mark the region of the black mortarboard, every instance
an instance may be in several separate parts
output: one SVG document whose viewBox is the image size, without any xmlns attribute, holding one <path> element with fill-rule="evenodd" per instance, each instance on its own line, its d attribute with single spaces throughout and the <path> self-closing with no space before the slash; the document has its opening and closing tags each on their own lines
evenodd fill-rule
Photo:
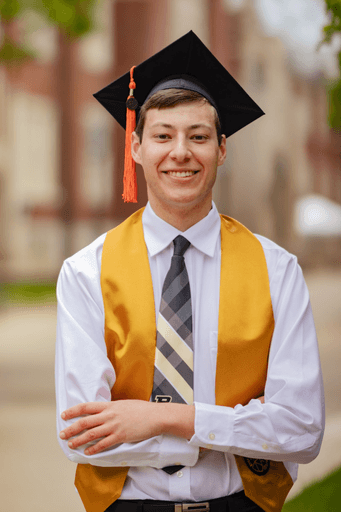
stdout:
<svg viewBox="0 0 341 512">
<path fill-rule="evenodd" d="M 228 137 L 264 114 L 264 113 L 194 33 L 191 31 L 134 68 L 133 77 L 137 86 L 132 92 L 132 72 L 127 73 L 95 94 L 94 97 L 103 105 L 122 127 L 126 129 L 127 96 L 129 88 L 136 101 L 134 107 L 138 116 L 140 108 L 150 95 L 162 89 L 174 88 L 194 90 L 206 97 L 217 110 L 220 121 L 222 133 Z"/>
</svg>

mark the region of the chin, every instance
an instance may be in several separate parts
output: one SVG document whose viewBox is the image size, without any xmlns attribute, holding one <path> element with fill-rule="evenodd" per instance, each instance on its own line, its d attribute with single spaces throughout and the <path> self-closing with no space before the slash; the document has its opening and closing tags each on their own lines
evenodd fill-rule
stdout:
<svg viewBox="0 0 341 512">
<path fill-rule="evenodd" d="M 169 198 L 168 202 L 169 206 L 173 207 L 174 208 L 183 208 L 194 207 L 202 203 L 202 201 L 198 200 L 197 196 L 188 196 L 186 197 L 177 197 Z"/>
</svg>

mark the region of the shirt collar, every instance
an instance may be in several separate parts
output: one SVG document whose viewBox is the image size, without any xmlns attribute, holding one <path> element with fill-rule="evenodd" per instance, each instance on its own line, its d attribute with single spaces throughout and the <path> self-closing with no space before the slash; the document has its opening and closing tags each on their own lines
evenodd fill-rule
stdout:
<svg viewBox="0 0 341 512">
<path fill-rule="evenodd" d="M 185 237 L 194 247 L 210 257 L 214 256 L 217 240 L 220 233 L 221 221 L 218 212 L 214 203 L 212 201 L 212 207 L 207 216 L 184 232 L 180 231 L 157 216 L 148 202 L 142 217 L 145 241 L 150 255 L 154 256 L 170 245 L 176 236 L 181 235 Z"/>
</svg>

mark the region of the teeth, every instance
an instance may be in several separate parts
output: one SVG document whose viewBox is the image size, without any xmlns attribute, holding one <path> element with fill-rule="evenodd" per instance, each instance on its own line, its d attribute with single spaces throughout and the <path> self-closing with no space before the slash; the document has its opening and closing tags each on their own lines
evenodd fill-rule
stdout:
<svg viewBox="0 0 341 512">
<path fill-rule="evenodd" d="M 175 177 L 188 177 L 193 175 L 194 173 L 195 175 L 195 171 L 187 171 L 181 172 L 173 171 L 169 171 L 168 174 Z"/>
</svg>

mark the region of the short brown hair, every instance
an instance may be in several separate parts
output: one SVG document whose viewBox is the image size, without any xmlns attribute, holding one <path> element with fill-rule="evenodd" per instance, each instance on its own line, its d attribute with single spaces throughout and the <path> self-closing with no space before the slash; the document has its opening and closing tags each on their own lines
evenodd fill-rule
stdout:
<svg viewBox="0 0 341 512">
<path fill-rule="evenodd" d="M 180 104 L 202 101 L 211 104 L 204 96 L 194 91 L 183 89 L 166 89 L 158 91 L 149 98 L 142 106 L 140 111 L 137 125 L 135 131 L 142 143 L 142 139 L 144 126 L 147 111 L 151 109 L 165 109 L 174 107 Z M 217 133 L 218 145 L 221 146 L 222 138 L 221 127 L 218 114 L 214 107 L 215 119 L 215 124 Z"/>
</svg>

